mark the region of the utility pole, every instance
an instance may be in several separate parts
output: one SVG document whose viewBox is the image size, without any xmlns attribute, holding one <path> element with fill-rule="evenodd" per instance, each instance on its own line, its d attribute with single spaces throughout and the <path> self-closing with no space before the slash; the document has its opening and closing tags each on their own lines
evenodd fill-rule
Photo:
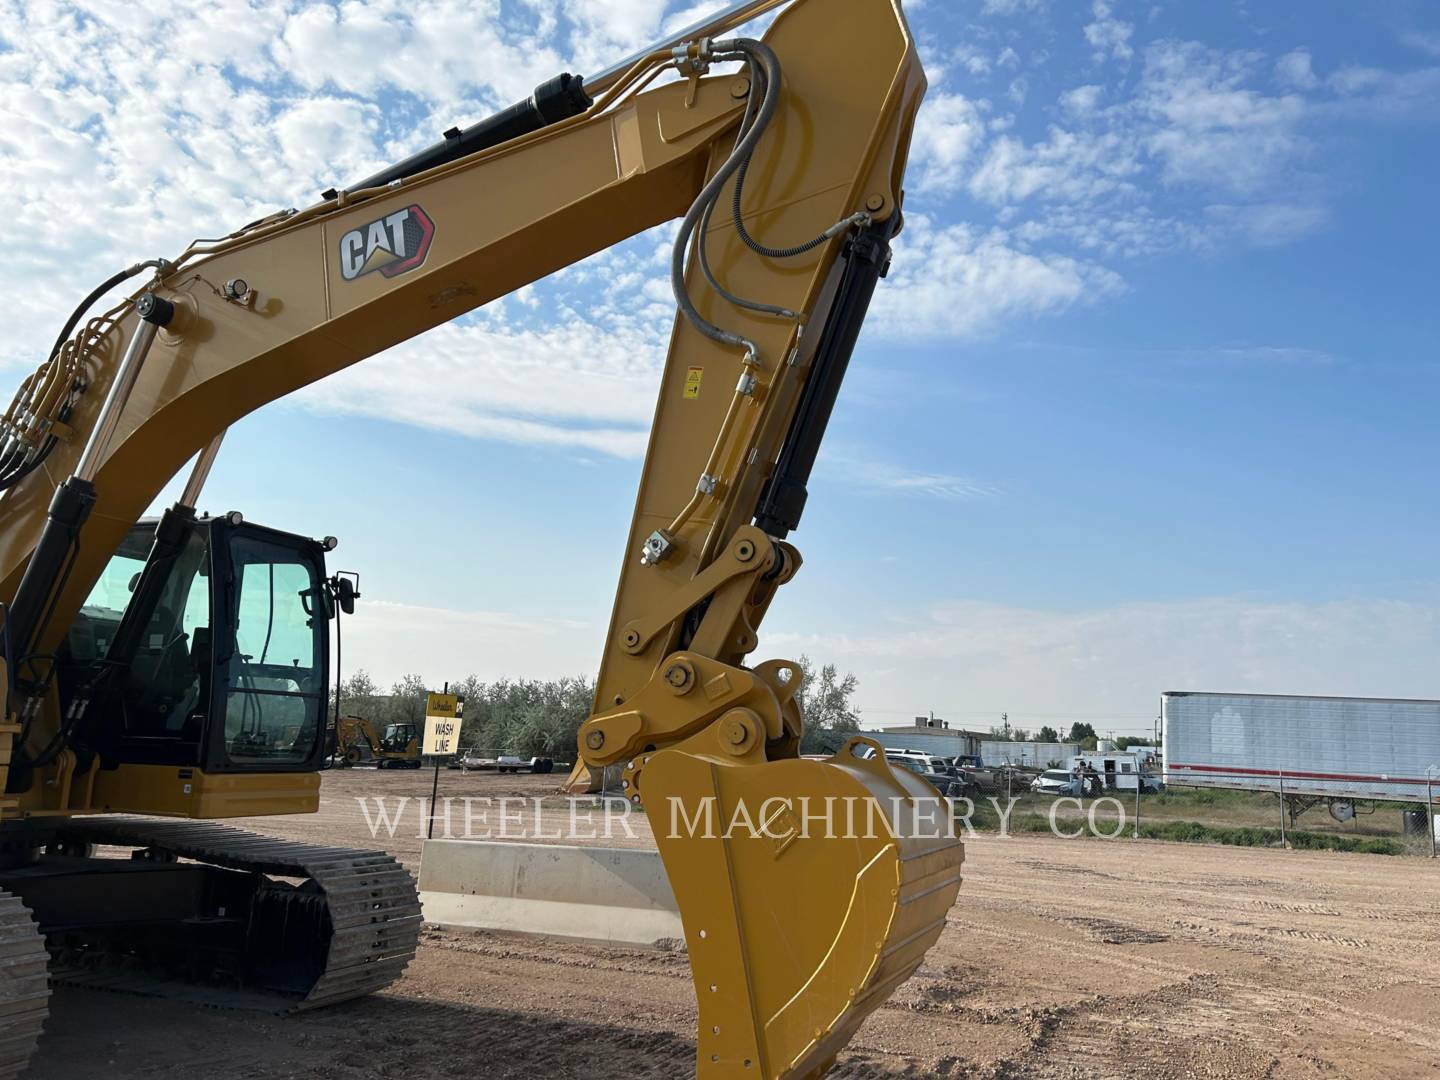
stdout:
<svg viewBox="0 0 1440 1080">
<path fill-rule="evenodd" d="M 1002 713 L 1002 722 L 1005 740 L 1009 742 L 1010 734 L 1010 727 L 1008 719 L 1008 712 L 1006 713 Z"/>
</svg>

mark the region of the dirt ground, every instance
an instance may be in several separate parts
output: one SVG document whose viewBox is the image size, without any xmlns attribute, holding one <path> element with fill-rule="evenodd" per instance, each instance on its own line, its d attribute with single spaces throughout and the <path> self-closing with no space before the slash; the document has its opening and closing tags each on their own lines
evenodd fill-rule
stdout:
<svg viewBox="0 0 1440 1080">
<path fill-rule="evenodd" d="M 1440 1076 L 1440 866 L 1428 859 L 1247 849 L 1128 841 L 1072 841 L 1029 835 L 968 841 L 966 881 L 945 933 L 918 974 L 866 1023 L 832 1075 L 839 1080 L 898 1078 L 1263 1078 L 1274 1080 L 1414 1078 Z M 557 943 L 515 935 L 431 931 L 406 975 L 384 995 L 284 1019 L 61 988 L 32 1076 L 44 1080 L 114 1078 L 370 1078 L 677 1078 L 693 1075 L 694 1000 L 685 955 Z M 320 815 L 250 822 L 248 827 L 282 836 L 372 847 L 356 795 L 429 796 L 430 774 L 356 772 L 327 774 Z M 525 796 L 553 791 L 559 777 L 442 774 L 442 795 Z M 419 861 L 418 809 L 412 808 L 388 848 L 413 868 Z M 641 818 L 633 843 L 647 843 Z"/>
</svg>

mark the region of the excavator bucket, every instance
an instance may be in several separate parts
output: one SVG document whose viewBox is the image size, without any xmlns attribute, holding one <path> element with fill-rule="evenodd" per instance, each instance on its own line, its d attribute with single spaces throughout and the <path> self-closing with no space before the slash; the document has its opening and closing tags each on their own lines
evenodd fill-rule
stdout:
<svg viewBox="0 0 1440 1080">
<path fill-rule="evenodd" d="M 697 1079 L 808 1080 L 822 1076 L 865 1018 L 916 970 L 940 934 L 961 882 L 963 844 L 956 838 L 949 805 L 919 776 L 889 767 L 876 743 L 857 737 L 830 760 L 789 759 L 752 766 L 671 748 L 647 757 L 643 777 L 644 801 L 682 916 L 698 1001 Z"/>
</svg>

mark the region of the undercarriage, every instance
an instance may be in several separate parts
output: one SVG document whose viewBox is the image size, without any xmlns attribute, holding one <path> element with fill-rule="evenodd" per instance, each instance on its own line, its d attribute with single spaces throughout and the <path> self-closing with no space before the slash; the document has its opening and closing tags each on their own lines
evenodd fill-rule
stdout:
<svg viewBox="0 0 1440 1080">
<path fill-rule="evenodd" d="M 44 840 L 37 859 L 0 872 L 0 1013 L 7 1033 L 0 1040 L 0 1080 L 14 1076 L 29 1058 L 47 1011 L 46 958 L 51 983 L 189 1000 L 215 1006 L 287 1012 L 330 1004 L 379 990 L 397 978 L 413 956 L 422 921 L 413 878 L 390 855 L 277 840 L 210 823 L 119 817 L 71 820 L 40 833 L 30 829 L 28 841 Z"/>
</svg>

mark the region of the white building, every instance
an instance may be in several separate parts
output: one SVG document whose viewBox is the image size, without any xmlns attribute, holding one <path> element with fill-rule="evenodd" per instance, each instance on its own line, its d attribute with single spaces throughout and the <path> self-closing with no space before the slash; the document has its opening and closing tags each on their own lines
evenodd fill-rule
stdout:
<svg viewBox="0 0 1440 1080">
<path fill-rule="evenodd" d="M 1005 765 L 1019 765 L 1043 769 L 1054 765 L 1062 765 L 1070 761 L 1081 752 L 1081 745 L 1077 743 L 1005 741 L 1001 740 L 987 740 L 980 743 L 981 764 L 986 767 L 995 767 Z"/>
<path fill-rule="evenodd" d="M 982 743 L 978 734 L 949 726 L 947 721 L 930 717 L 916 717 L 914 726 L 894 727 L 861 733 L 874 739 L 887 749 L 917 750 L 937 757 L 976 756 L 980 754 Z"/>
</svg>

